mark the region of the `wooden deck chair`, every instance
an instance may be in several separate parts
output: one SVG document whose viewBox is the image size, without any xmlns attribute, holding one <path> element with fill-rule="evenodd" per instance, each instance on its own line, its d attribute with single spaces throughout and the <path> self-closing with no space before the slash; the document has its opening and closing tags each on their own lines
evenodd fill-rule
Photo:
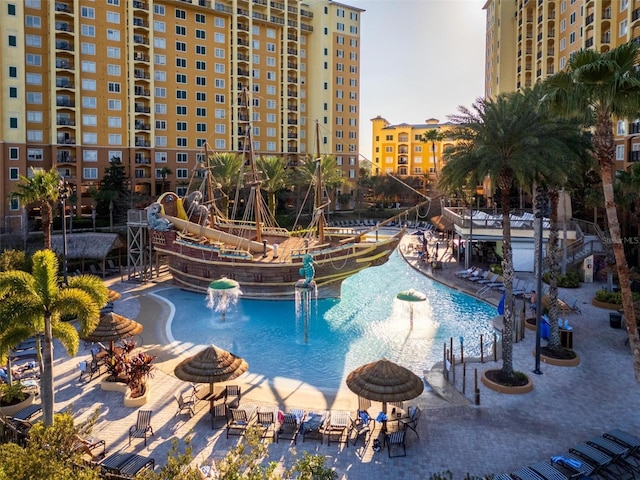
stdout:
<svg viewBox="0 0 640 480">
<path fill-rule="evenodd" d="M 244 436 L 247 429 L 251 424 L 251 422 L 253 415 L 248 413 L 245 409 L 235 408 L 230 408 L 231 417 L 228 422 L 226 431 L 226 435 L 227 439 L 230 435 L 235 435 Z"/>
<path fill-rule="evenodd" d="M 307 413 L 301 427 L 303 442 L 305 442 L 307 438 L 312 438 L 319 439 L 322 444 L 323 438 L 324 425 L 329 413 L 326 411 L 316 411 Z"/>
<path fill-rule="evenodd" d="M 399 431 L 391 433 L 385 435 L 384 443 L 387 445 L 389 458 L 400 457 L 406 456 L 406 444 L 405 440 L 406 432 L 405 430 L 399 430 Z M 402 446 L 402 454 L 392 455 L 392 448 L 400 450 L 398 449 Z"/>
<path fill-rule="evenodd" d="M 224 393 L 224 403 L 230 408 L 237 408 L 239 405 L 241 397 L 241 390 L 240 386 L 236 385 L 226 385 Z"/>
<path fill-rule="evenodd" d="M 304 410 L 300 409 L 290 409 L 284 414 L 284 418 L 280 429 L 276 438 L 276 443 L 278 443 L 280 438 L 292 440 L 294 444 L 297 444 L 297 438 L 302 424 L 302 420 L 304 417 Z"/>
<path fill-rule="evenodd" d="M 262 432 L 261 438 L 271 438 L 276 442 L 278 431 L 277 419 L 276 417 L 277 413 L 274 413 L 274 411 L 258 411 L 257 416 L 256 425 Z"/>
<path fill-rule="evenodd" d="M 356 445 L 360 438 L 364 438 L 364 446 L 366 447 L 375 428 L 375 421 L 366 410 L 358 410 L 357 417 L 352 423 L 351 432 L 349 432 L 349 437 L 353 431 L 355 433 L 355 437 L 353 441 L 353 445 Z"/>
<path fill-rule="evenodd" d="M 336 438 L 336 442 L 339 443 L 345 442 L 348 448 L 349 443 L 348 434 L 351 431 L 352 421 L 349 411 L 345 411 L 331 410 L 329 420 L 324 432 L 327 436 L 328 445 L 331 444 L 332 437 Z"/>
<path fill-rule="evenodd" d="M 212 400 L 210 407 L 210 413 L 211 417 L 212 429 L 216 429 L 215 424 L 216 420 L 223 419 L 222 427 L 217 428 L 221 428 L 227 425 L 229 412 L 227 404 L 223 403 L 219 403 L 215 404 Z"/>
<path fill-rule="evenodd" d="M 147 445 L 147 436 L 150 434 L 152 437 L 154 435 L 152 425 L 151 427 L 150 422 L 152 411 L 148 410 L 139 410 L 136 424 L 131 426 L 129 430 L 129 446 L 131 443 L 131 438 L 144 438 L 145 446 Z"/>
<path fill-rule="evenodd" d="M 405 430 L 408 429 L 412 430 L 416 435 L 419 439 L 419 435 L 417 431 L 418 425 L 419 420 L 422 413 L 422 410 L 418 407 L 409 407 L 407 413 L 408 413 L 408 417 L 400 419 L 400 423 L 403 424 Z"/>
<path fill-rule="evenodd" d="M 190 399 L 188 400 L 184 398 L 182 392 L 173 395 L 178 405 L 177 411 L 174 416 L 186 410 L 191 416 L 195 415 L 194 406 L 195 405 L 194 400 Z"/>
</svg>

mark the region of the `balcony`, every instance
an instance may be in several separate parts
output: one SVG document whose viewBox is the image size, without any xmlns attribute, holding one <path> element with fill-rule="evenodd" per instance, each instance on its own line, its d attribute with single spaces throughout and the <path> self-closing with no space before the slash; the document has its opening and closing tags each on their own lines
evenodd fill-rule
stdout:
<svg viewBox="0 0 640 480">
<path fill-rule="evenodd" d="M 135 164 L 142 165 L 147 165 L 151 163 L 150 159 L 149 157 L 141 156 L 136 155 L 135 160 Z"/>
<path fill-rule="evenodd" d="M 134 35 L 133 38 L 134 43 L 137 44 L 145 45 L 149 45 L 149 41 L 147 37 L 140 35 Z"/>
<path fill-rule="evenodd" d="M 57 98 L 56 102 L 56 106 L 61 107 L 66 107 L 75 108 L 75 104 L 71 99 L 65 98 Z"/>
<path fill-rule="evenodd" d="M 237 75 L 242 76 L 246 76 L 246 77 L 250 76 L 250 71 L 245 69 L 242 69 L 238 68 L 237 71 Z"/>
<path fill-rule="evenodd" d="M 601 38 L 601 43 L 604 44 L 610 44 L 611 40 L 611 33 L 608 31 L 603 34 Z"/>
<path fill-rule="evenodd" d="M 298 51 L 297 49 L 289 48 L 287 50 L 287 54 L 290 55 L 296 56 L 298 55 Z"/>
<path fill-rule="evenodd" d="M 70 118 L 71 117 L 57 117 L 56 120 L 56 124 L 59 126 L 75 126 L 75 120 Z"/>
<path fill-rule="evenodd" d="M 588 38 L 585 43 L 585 48 L 589 48 L 593 46 L 594 44 L 594 38 L 592 37 L 590 38 Z"/>
<path fill-rule="evenodd" d="M 61 40 L 56 40 L 55 44 L 55 48 L 58 50 L 71 51 L 73 50 L 73 46 L 70 42 Z"/>
<path fill-rule="evenodd" d="M 138 96 L 143 96 L 147 97 L 150 96 L 150 90 L 139 87 L 135 87 L 134 92 L 135 95 Z"/>
<path fill-rule="evenodd" d="M 151 130 L 151 125 L 140 121 L 135 121 L 135 129 L 138 130 L 143 130 L 147 131 Z"/>
<path fill-rule="evenodd" d="M 298 68 L 298 64 L 295 62 L 287 62 L 287 68 L 292 69 L 296 69 Z"/>
<path fill-rule="evenodd" d="M 55 24 L 55 30 L 58 32 L 64 32 L 73 33 L 73 29 L 71 25 L 69 23 L 56 21 Z"/>
<path fill-rule="evenodd" d="M 150 73 L 143 70 L 137 69 L 135 69 L 134 72 L 134 77 L 137 79 L 144 79 L 149 80 L 150 78 Z"/>
<path fill-rule="evenodd" d="M 64 3 L 60 3 L 56 2 L 55 5 L 55 10 L 56 12 L 73 14 L 73 12 L 70 6 Z"/>
<path fill-rule="evenodd" d="M 253 4 L 262 5 L 262 6 L 266 6 L 268 5 L 267 0 L 252 0 Z"/>
<path fill-rule="evenodd" d="M 640 132 L 640 122 L 629 123 L 629 134 L 639 134 Z"/>
<path fill-rule="evenodd" d="M 151 142 L 145 139 L 140 138 L 136 138 L 135 141 L 135 146 L 138 147 L 149 147 L 151 146 Z"/>
<path fill-rule="evenodd" d="M 298 125 L 298 120 L 296 119 L 288 119 L 287 122 L 288 125 Z"/>
<path fill-rule="evenodd" d="M 298 93 L 297 92 L 292 90 L 288 90 L 287 92 L 287 96 L 290 97 L 294 98 L 298 97 Z"/>
<path fill-rule="evenodd" d="M 74 83 L 69 80 L 70 79 L 62 78 L 58 78 L 60 79 L 56 79 L 56 87 L 59 88 L 74 89 L 75 87 Z"/>
<path fill-rule="evenodd" d="M 135 104 L 135 108 L 134 109 L 136 113 L 147 113 L 147 114 L 151 113 L 151 108 L 147 106 L 140 104 Z"/>
<path fill-rule="evenodd" d="M 138 27 L 147 28 L 149 27 L 149 22 L 145 20 L 140 18 L 134 17 L 133 22 L 134 27 Z"/>
<path fill-rule="evenodd" d="M 57 139 L 57 143 L 60 144 L 75 145 L 76 141 L 74 137 L 66 136 L 62 136 L 58 135 Z"/>
<path fill-rule="evenodd" d="M 150 61 L 150 57 L 147 55 L 140 52 L 134 52 L 134 61 L 148 62 Z"/>
<path fill-rule="evenodd" d="M 587 16 L 585 20 L 585 25 L 590 25 L 594 20 L 594 14 L 592 13 Z"/>
<path fill-rule="evenodd" d="M 74 70 L 74 66 L 72 62 L 68 60 L 64 59 L 56 59 L 56 68 L 60 69 L 73 70 Z"/>
<path fill-rule="evenodd" d="M 134 0 L 133 3 L 133 8 L 147 11 L 149 10 L 149 5 L 144 2 L 136 0 Z"/>
<path fill-rule="evenodd" d="M 271 1 L 270 4 L 272 8 L 277 8 L 275 9 L 283 10 L 285 9 L 285 5 L 282 3 Z"/>
<path fill-rule="evenodd" d="M 74 163 L 76 159 L 76 157 L 70 154 L 72 153 L 66 151 L 62 151 L 57 153 L 56 160 L 57 163 Z"/>
<path fill-rule="evenodd" d="M 631 151 L 630 153 L 629 151 L 628 160 L 630 162 L 636 162 L 640 161 L 640 151 Z"/>
<path fill-rule="evenodd" d="M 249 26 L 245 24 L 238 23 L 237 26 L 237 30 L 248 32 L 249 30 Z"/>
</svg>

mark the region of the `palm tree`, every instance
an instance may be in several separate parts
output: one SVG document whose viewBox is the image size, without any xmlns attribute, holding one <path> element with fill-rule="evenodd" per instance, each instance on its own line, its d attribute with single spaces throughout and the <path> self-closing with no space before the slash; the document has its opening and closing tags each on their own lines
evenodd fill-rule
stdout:
<svg viewBox="0 0 640 480">
<path fill-rule="evenodd" d="M 284 188 L 287 183 L 288 174 L 283 162 L 281 159 L 275 156 L 268 156 L 266 157 L 259 157 L 257 161 L 258 167 L 263 173 L 263 179 L 261 187 L 268 195 L 268 205 L 271 215 L 275 218 L 276 212 L 276 193 Z"/>
<path fill-rule="evenodd" d="M 173 174 L 173 172 L 170 168 L 166 167 L 163 167 L 159 172 L 162 178 L 162 193 L 164 193 L 165 189 L 165 185 L 167 176 Z"/>
<path fill-rule="evenodd" d="M 44 239 L 44 249 L 51 249 L 51 232 L 53 205 L 59 198 L 59 187 L 61 178 L 59 172 L 54 168 L 48 171 L 38 168 L 31 167 L 32 173 L 31 178 L 21 176 L 21 182 L 17 186 L 18 191 L 14 194 L 21 199 L 23 204 L 40 203 L 41 222 Z"/>
<path fill-rule="evenodd" d="M 90 333 L 98 324 L 100 308 L 107 302 L 107 289 L 99 278 L 91 275 L 73 277 L 69 279 L 68 286 L 61 288 L 58 281 L 58 259 L 51 250 L 40 250 L 33 255 L 33 266 L 31 274 L 21 271 L 12 271 L 0 273 L 0 331 L 12 331 L 12 337 L 2 337 L 3 342 L 11 346 L 24 335 L 44 332 L 44 340 L 41 383 L 41 398 L 45 425 L 51 425 L 53 421 L 54 392 L 53 387 L 53 336 L 59 340 L 71 356 L 76 354 L 79 343 L 79 334 L 72 324 L 61 320 L 63 316 L 74 316 L 79 322 L 82 336 Z M 21 329 L 17 326 L 22 324 L 27 328 Z"/>
<path fill-rule="evenodd" d="M 229 199 L 235 197 L 234 190 L 239 187 L 239 173 L 243 167 L 243 160 L 241 156 L 231 153 L 214 153 L 208 156 L 208 160 L 214 180 L 219 186 L 225 196 L 221 201 L 221 210 L 225 216 L 229 215 L 228 207 Z M 237 206 L 234 203 L 234 208 Z"/>
<path fill-rule="evenodd" d="M 341 187 L 350 185 L 348 181 L 341 175 L 341 170 L 338 166 L 336 160 L 333 156 L 327 155 L 320 158 L 320 166 L 322 174 L 322 181 L 324 188 L 328 191 L 332 191 Z M 302 186 L 307 187 L 316 186 L 316 169 L 317 163 L 308 158 L 301 166 L 296 169 L 295 173 L 297 186 Z"/>
<path fill-rule="evenodd" d="M 436 153 L 435 146 L 436 142 L 440 142 L 447 138 L 447 135 L 439 130 L 439 126 L 428 130 L 423 134 L 420 140 L 425 143 L 431 142 L 431 150 L 433 162 L 433 170 L 437 177 L 437 168 Z"/>
<path fill-rule="evenodd" d="M 451 117 L 451 121 L 456 125 L 450 134 L 457 144 L 447 153 L 448 164 L 442 169 L 440 183 L 444 190 L 453 191 L 473 187 L 481 180 L 490 175 L 501 192 L 501 211 L 503 219 L 509 219 L 510 209 L 510 189 L 517 184 L 529 184 L 533 178 L 547 178 L 560 173 L 562 142 L 554 136 L 555 125 L 540 113 L 532 100 L 533 96 L 520 93 L 498 95 L 496 99 L 478 99 L 471 108 L 459 107 L 460 113 Z M 502 263 L 505 293 L 504 328 L 502 338 L 502 349 L 503 363 L 500 375 L 502 381 L 511 382 L 515 381 L 515 373 L 513 369 L 512 346 L 514 313 L 513 308 L 513 280 L 514 272 L 511 241 L 510 221 L 502 221 L 503 245 L 503 259 Z"/>
<path fill-rule="evenodd" d="M 629 42 L 603 53 L 592 50 L 581 50 L 571 55 L 565 70 L 547 78 L 548 90 L 545 101 L 565 114 L 580 116 L 586 125 L 593 126 L 593 151 L 599 165 L 612 248 L 616 264 L 624 314 L 630 343 L 632 347 L 635 378 L 640 382 L 640 346 L 632 295 L 629 279 L 629 270 L 623 246 L 613 188 L 613 178 L 615 147 L 613 129 L 613 118 L 636 118 L 640 109 L 640 72 L 636 67 L 640 58 L 640 51 L 636 42 Z"/>
</svg>

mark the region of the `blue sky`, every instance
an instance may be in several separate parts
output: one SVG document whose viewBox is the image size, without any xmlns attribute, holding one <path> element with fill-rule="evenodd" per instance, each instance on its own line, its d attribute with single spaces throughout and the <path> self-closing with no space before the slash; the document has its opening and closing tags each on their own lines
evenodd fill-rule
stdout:
<svg viewBox="0 0 640 480">
<path fill-rule="evenodd" d="M 436 118 L 443 122 L 447 120 L 447 116 L 456 112 L 459 105 L 469 106 L 484 93 L 484 57 L 486 13 L 482 8 L 486 0 L 343 0 L 342 3 L 367 10 L 361 15 L 361 61 L 360 152 L 371 160 L 371 118 L 381 115 L 391 123 L 422 123 L 429 118 Z"/>
</svg>

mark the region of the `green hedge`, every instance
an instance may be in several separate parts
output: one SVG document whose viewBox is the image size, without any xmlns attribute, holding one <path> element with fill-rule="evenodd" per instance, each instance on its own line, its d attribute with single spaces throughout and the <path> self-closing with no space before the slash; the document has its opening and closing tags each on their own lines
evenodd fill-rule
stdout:
<svg viewBox="0 0 640 480">
<path fill-rule="evenodd" d="M 558 275 L 558 287 L 567 288 L 579 288 L 579 280 L 578 273 L 570 272 L 565 275 Z M 545 272 L 542 277 L 543 281 L 548 284 L 550 280 L 550 276 L 549 272 Z"/>
<path fill-rule="evenodd" d="M 608 292 L 603 289 L 596 291 L 595 299 L 600 302 L 614 304 L 622 305 L 622 297 L 620 292 Z M 640 292 L 632 292 L 634 302 L 640 301 Z"/>
</svg>

